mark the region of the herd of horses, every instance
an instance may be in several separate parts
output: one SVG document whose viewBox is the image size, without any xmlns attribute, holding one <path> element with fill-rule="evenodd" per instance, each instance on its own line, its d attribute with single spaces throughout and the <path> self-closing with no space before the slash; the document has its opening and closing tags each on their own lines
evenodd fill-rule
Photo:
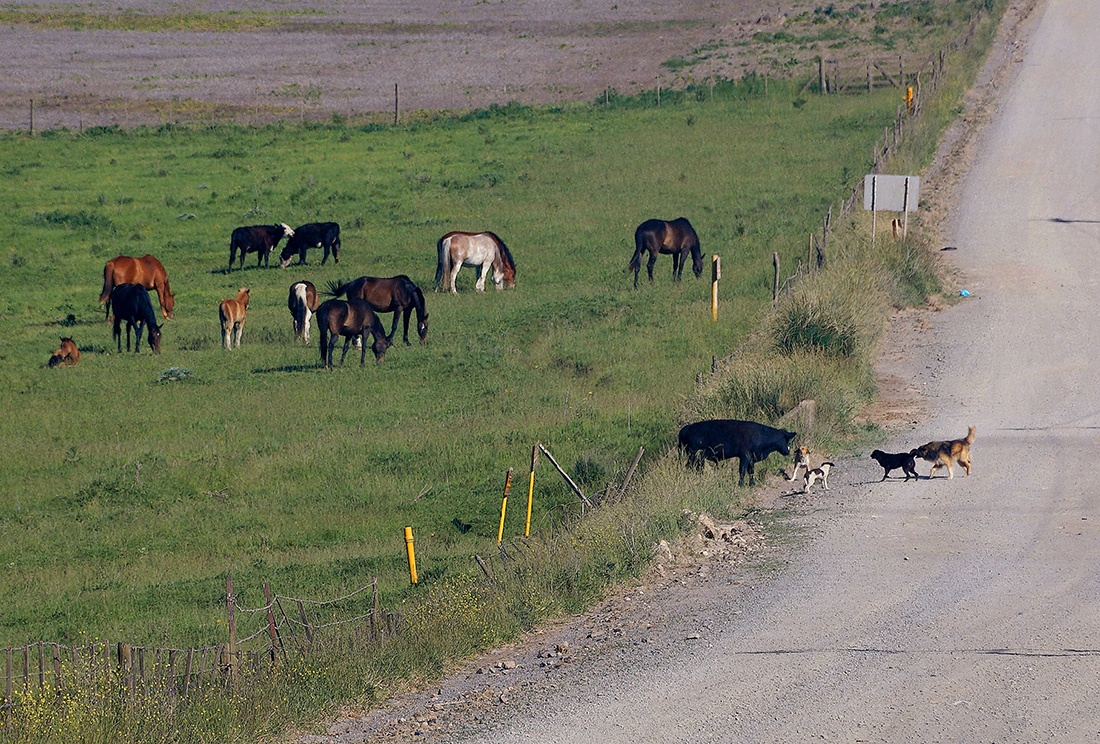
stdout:
<svg viewBox="0 0 1100 744">
<path fill-rule="evenodd" d="M 386 350 L 392 345 L 399 321 L 404 320 L 403 339 L 408 346 L 411 315 L 416 314 L 416 331 L 421 343 L 427 341 L 428 319 L 423 292 L 407 275 L 383 278 L 364 276 L 349 282 L 331 281 L 326 288 L 331 298 L 321 303 L 316 287 L 308 280 L 292 283 L 288 297 L 295 338 L 309 344 L 311 319 L 317 316 L 322 367 L 331 368 L 334 348 L 339 337 L 345 338 L 341 365 L 352 341 L 362 348 L 361 365 L 365 359 L 366 345 L 362 341 L 368 334 L 374 339 L 371 347 L 378 364 L 384 360 Z M 132 330 L 136 338 L 134 352 L 139 351 L 143 332 L 153 353 L 160 352 L 161 330 L 152 307 L 149 292 L 155 292 L 163 318 L 173 319 L 175 301 L 164 266 L 154 255 L 136 257 L 118 255 L 105 263 L 99 304 L 105 304 L 105 318 L 109 320 L 114 310 L 113 336 L 121 353 L 121 326 L 125 322 L 128 352 Z M 456 278 L 463 265 L 476 268 L 475 290 L 482 293 L 490 275 L 496 290 L 515 288 L 516 263 L 507 245 L 496 233 L 452 231 L 438 239 L 435 289 L 457 293 Z M 241 269 L 246 253 L 257 253 L 257 266 L 268 266 L 269 256 L 285 236 L 288 240 L 281 253 L 279 267 L 286 268 L 296 254 L 303 266 L 308 248 L 323 248 L 322 266 L 330 256 L 339 263 L 340 237 L 337 222 L 308 223 L 295 229 L 285 224 L 238 227 L 231 232 L 229 270 L 238 256 Z M 679 281 L 690 254 L 697 279 L 702 274 L 702 257 L 698 236 L 689 221 L 683 217 L 668 221 L 650 218 L 635 230 L 635 251 L 626 271 L 633 271 L 636 288 L 643 254 L 648 253 L 647 271 L 651 283 L 658 254 L 673 256 L 673 281 Z M 223 346 L 228 350 L 239 346 L 250 299 L 250 288 L 242 287 L 236 296 L 219 302 L 219 316 Z M 62 347 L 53 353 L 48 366 L 72 366 L 79 362 L 79 351 L 70 338 L 62 338 Z M 376 314 L 393 312 L 392 326 L 387 334 Z"/>
</svg>

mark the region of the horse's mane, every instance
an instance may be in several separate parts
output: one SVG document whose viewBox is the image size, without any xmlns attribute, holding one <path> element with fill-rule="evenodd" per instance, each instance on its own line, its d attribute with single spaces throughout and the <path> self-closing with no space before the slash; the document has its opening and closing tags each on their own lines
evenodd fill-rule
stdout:
<svg viewBox="0 0 1100 744">
<path fill-rule="evenodd" d="M 504 241 L 499 236 L 487 230 L 485 234 L 493 238 L 499 247 L 501 255 L 504 261 L 515 271 L 515 262 L 513 257 Z"/>
</svg>

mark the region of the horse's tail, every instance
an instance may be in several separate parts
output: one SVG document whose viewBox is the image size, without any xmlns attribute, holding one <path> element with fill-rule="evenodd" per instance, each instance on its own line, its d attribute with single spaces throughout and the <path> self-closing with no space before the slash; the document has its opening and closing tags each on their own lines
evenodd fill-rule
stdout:
<svg viewBox="0 0 1100 744">
<path fill-rule="evenodd" d="M 641 257 L 646 248 L 646 238 L 643 226 L 639 226 L 635 232 L 635 250 L 626 270 L 626 273 L 635 272 L 639 272 L 641 268 Z"/>
<path fill-rule="evenodd" d="M 448 236 L 444 236 L 437 242 L 438 258 L 435 285 L 436 291 L 440 290 L 445 276 L 449 275 L 451 268 L 450 261 L 449 240 Z"/>
<path fill-rule="evenodd" d="M 109 300 L 111 292 L 114 286 L 113 265 L 112 261 L 108 261 L 104 267 L 104 278 L 103 287 L 99 298 L 98 303 L 108 302 L 107 311 L 109 317 L 110 307 Z"/>
<path fill-rule="evenodd" d="M 327 367 L 328 363 L 327 351 L 330 331 L 328 321 L 328 312 L 323 315 L 318 314 L 319 345 L 320 357 L 322 367 Z"/>
<path fill-rule="evenodd" d="M 325 294 L 334 297 L 339 297 L 345 294 L 351 282 L 349 281 L 335 280 L 330 280 L 326 286 Z"/>
</svg>

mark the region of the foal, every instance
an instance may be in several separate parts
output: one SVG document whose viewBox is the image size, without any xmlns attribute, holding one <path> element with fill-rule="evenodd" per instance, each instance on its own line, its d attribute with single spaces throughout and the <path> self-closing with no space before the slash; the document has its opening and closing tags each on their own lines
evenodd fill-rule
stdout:
<svg viewBox="0 0 1100 744">
<path fill-rule="evenodd" d="M 318 298 L 316 288 L 311 282 L 302 280 L 291 285 L 288 298 L 288 308 L 292 316 L 295 340 L 303 340 L 308 344 L 310 340 L 310 319 L 318 307 Z"/>
<path fill-rule="evenodd" d="M 48 365 L 50 368 L 61 366 L 76 366 L 80 361 L 81 354 L 78 348 L 71 338 L 67 337 L 60 337 L 61 347 L 54 351 L 49 360 Z"/>
<path fill-rule="evenodd" d="M 227 350 L 232 350 L 235 333 L 235 344 L 239 349 L 243 325 L 250 298 L 250 288 L 241 288 L 235 299 L 225 299 L 221 301 L 219 310 L 221 329 L 224 339 L 224 345 Z"/>
<path fill-rule="evenodd" d="M 364 365 L 366 349 L 365 336 L 370 333 L 373 337 L 372 349 L 378 364 L 382 363 L 390 343 L 381 322 L 368 303 L 357 299 L 344 300 L 330 299 L 320 305 L 316 313 L 320 337 L 319 348 L 322 365 L 325 369 L 332 369 L 333 351 L 339 336 L 345 336 L 345 341 L 340 361 L 342 366 L 352 340 L 355 336 L 364 336 L 363 340 L 360 365 Z"/>
</svg>

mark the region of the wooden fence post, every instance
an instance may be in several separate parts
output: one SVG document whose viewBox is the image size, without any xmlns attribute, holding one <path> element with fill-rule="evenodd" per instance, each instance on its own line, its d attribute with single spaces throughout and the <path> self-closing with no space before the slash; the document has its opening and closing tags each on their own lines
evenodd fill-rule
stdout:
<svg viewBox="0 0 1100 744">
<path fill-rule="evenodd" d="M 236 662 L 237 654 L 237 637 L 235 619 L 235 610 L 236 598 L 234 594 L 231 574 L 227 574 L 226 583 L 226 600 L 227 604 L 229 637 L 226 662 L 227 666 L 227 672 L 233 691 L 237 692 Z"/>
<path fill-rule="evenodd" d="M 780 263 L 778 252 L 773 252 L 773 304 L 777 302 L 779 289 Z"/>
<path fill-rule="evenodd" d="M 267 606 L 268 626 L 271 644 L 270 654 L 273 667 L 276 662 L 278 651 L 281 645 L 279 636 L 274 619 L 272 598 L 268 582 L 264 580 L 263 589 Z"/>
</svg>

